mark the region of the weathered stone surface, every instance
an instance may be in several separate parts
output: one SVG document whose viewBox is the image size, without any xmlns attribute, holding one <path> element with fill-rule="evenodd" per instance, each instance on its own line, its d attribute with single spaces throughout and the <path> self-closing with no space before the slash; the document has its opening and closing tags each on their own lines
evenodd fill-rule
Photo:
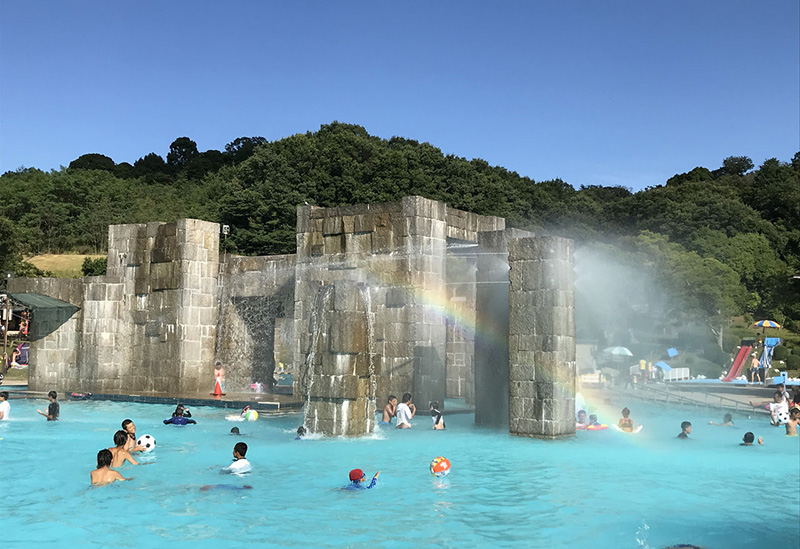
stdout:
<svg viewBox="0 0 800 549">
<path fill-rule="evenodd" d="M 552 438 L 574 434 L 575 343 L 574 314 L 574 296 L 572 286 L 572 243 L 564 238 L 513 238 L 508 240 L 510 272 L 509 300 L 511 309 L 510 318 L 510 432 L 517 435 Z M 492 242 L 498 237 L 491 235 Z"/>
</svg>

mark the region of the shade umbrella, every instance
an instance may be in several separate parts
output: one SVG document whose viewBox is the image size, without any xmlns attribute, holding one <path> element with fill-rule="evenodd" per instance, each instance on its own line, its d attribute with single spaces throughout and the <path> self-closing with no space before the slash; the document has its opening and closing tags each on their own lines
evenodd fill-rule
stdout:
<svg viewBox="0 0 800 549">
<path fill-rule="evenodd" d="M 761 320 L 753 323 L 753 327 L 762 327 L 762 334 L 765 333 L 765 330 L 767 327 L 772 328 L 781 328 L 781 325 L 774 321 L 770 320 Z"/>
<path fill-rule="evenodd" d="M 603 350 L 602 352 L 613 356 L 633 356 L 633 353 L 629 349 L 619 346 L 614 347 L 610 347 Z"/>
</svg>

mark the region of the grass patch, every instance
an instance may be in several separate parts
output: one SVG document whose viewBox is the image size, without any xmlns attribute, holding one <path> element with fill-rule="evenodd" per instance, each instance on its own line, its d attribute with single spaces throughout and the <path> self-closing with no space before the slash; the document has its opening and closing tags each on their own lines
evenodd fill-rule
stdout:
<svg viewBox="0 0 800 549">
<path fill-rule="evenodd" d="M 47 271 L 52 272 L 55 277 L 62 278 L 78 278 L 82 276 L 82 265 L 85 258 L 89 258 L 94 259 L 106 257 L 106 255 L 57 254 L 44 254 L 25 259 L 40 269 Z"/>
<path fill-rule="evenodd" d="M 4 383 L 8 382 L 8 383 L 12 382 L 16 383 L 21 382 L 28 383 L 28 369 L 9 368 L 5 375 Z"/>
</svg>

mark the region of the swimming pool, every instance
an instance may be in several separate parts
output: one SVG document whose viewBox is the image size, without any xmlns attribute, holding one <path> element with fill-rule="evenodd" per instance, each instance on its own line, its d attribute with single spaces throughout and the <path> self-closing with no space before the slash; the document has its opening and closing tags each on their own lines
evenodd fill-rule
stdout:
<svg viewBox="0 0 800 549">
<path fill-rule="evenodd" d="M 121 546 L 158 547 L 193 545 L 199 547 L 289 546 L 584 547 L 663 547 L 683 542 L 710 547 L 796 546 L 800 511 L 800 442 L 767 425 L 765 417 L 735 416 L 736 428 L 710 427 L 706 421 L 722 419 L 704 410 L 676 410 L 629 402 L 613 404 L 614 410 L 628 404 L 635 422 L 646 425 L 641 434 L 628 435 L 611 431 L 579 432 L 575 438 L 550 442 L 515 437 L 474 426 L 470 414 L 446 416 L 447 431 L 429 431 L 430 417 L 417 417 L 417 428 L 410 430 L 383 429 L 371 438 L 293 440 L 302 416 L 263 417 L 254 423 L 230 423 L 223 418 L 232 411 L 207 407 L 192 408 L 199 425 L 181 427 L 162 425 L 174 407 L 120 402 L 62 402 L 60 423 L 48 423 L 34 412 L 47 402 L 13 399 L 10 422 L 0 422 L 0 451 L 3 547 L 26 547 L 37 541 L 58 547 L 73 543 L 91 547 Z M 136 480 L 94 489 L 88 485 L 98 449 L 109 446 L 123 418 L 135 420 L 138 435 L 153 434 L 158 444 L 150 465 L 122 467 L 121 473 Z M 254 471 L 245 478 L 221 476 L 217 466 L 230 464 L 234 442 L 246 441 Z M 367 491 L 341 491 L 350 469 L 359 467 L 369 475 L 382 469 L 378 488 Z M 439 454 L 452 460 L 452 473 L 443 480 L 430 476 L 428 463 Z M 739 447 L 738 442 L 747 429 L 765 437 L 765 447 Z M 252 484 L 253 490 L 199 490 L 204 484 Z M 690 441 L 674 439 L 684 418 L 694 423 Z M 242 438 L 228 434 L 232 425 L 241 428 Z M 616 422 L 616 412 L 600 420 Z"/>
</svg>

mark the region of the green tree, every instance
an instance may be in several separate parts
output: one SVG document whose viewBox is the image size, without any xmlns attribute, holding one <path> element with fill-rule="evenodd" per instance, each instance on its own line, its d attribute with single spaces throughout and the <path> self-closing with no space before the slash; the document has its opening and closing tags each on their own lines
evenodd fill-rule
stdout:
<svg viewBox="0 0 800 549">
<path fill-rule="evenodd" d="M 115 162 L 109 157 L 101 154 L 93 153 L 82 155 L 69 164 L 70 169 L 104 170 L 113 172 L 115 168 Z"/>
<path fill-rule="evenodd" d="M 187 165 L 191 160 L 199 155 L 197 143 L 187 137 L 179 137 L 172 142 L 170 146 L 170 150 L 167 156 L 167 164 L 172 167 L 177 168 L 181 168 Z"/>
<path fill-rule="evenodd" d="M 751 159 L 746 156 L 731 156 L 724 159 L 722 167 L 724 174 L 740 176 L 753 169 L 754 165 Z"/>
</svg>

